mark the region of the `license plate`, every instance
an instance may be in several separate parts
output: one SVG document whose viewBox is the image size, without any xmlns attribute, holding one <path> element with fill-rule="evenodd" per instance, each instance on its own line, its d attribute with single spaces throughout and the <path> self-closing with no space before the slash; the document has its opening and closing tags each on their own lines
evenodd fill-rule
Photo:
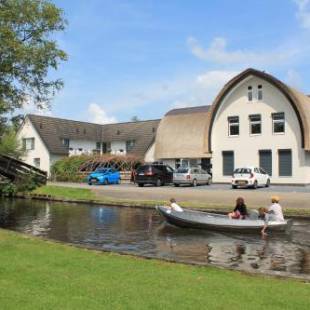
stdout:
<svg viewBox="0 0 310 310">
<path fill-rule="evenodd" d="M 143 176 L 145 174 L 143 173 L 139 173 L 140 176 Z"/>
<path fill-rule="evenodd" d="M 246 183 L 245 181 L 238 181 L 238 184 L 243 185 L 247 184 Z"/>
</svg>

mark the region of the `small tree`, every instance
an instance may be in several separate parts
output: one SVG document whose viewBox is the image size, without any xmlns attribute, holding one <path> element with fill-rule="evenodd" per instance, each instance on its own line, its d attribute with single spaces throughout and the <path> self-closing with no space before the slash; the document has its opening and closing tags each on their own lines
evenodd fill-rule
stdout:
<svg viewBox="0 0 310 310">
<path fill-rule="evenodd" d="M 67 59 L 66 53 L 58 47 L 56 42 L 52 36 L 55 32 L 63 31 L 67 22 L 63 19 L 63 11 L 47 0 L 0 0 L 0 122 L 5 123 L 7 113 L 15 110 L 21 108 L 30 101 L 39 108 L 43 108 L 49 105 L 51 99 L 55 92 L 63 86 L 63 82 L 59 79 L 52 80 L 48 76 L 49 68 L 57 69 L 60 62 Z"/>
<path fill-rule="evenodd" d="M 8 128 L 0 137 L 0 154 L 1 154 L 9 156 L 16 158 L 20 158 L 25 152 L 17 139 L 15 130 L 12 128 Z"/>
</svg>

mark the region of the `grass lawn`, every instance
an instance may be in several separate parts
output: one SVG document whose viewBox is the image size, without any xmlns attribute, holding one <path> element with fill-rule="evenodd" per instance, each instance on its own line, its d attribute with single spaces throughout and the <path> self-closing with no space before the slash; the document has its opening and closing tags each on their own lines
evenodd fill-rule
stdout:
<svg viewBox="0 0 310 310">
<path fill-rule="evenodd" d="M 309 309 L 310 285 L 292 280 L 286 280 L 257 276 L 250 276 L 237 272 L 227 271 L 209 267 L 197 267 L 118 255 L 86 250 L 42 240 L 8 231 L 0 230 L 0 291 L 1 309 L 143 309 Z"/>
<path fill-rule="evenodd" d="M 61 186 L 50 185 L 46 185 L 35 190 L 33 193 L 36 194 L 50 195 L 54 198 L 59 198 L 77 200 L 94 201 L 99 202 L 103 204 L 115 205 L 130 206 L 134 206 L 153 207 L 157 205 L 167 204 L 167 201 L 156 200 L 145 200 L 147 201 L 139 200 L 118 199 L 101 196 L 97 198 L 96 194 L 91 189 L 79 188 L 73 188 Z M 224 205 L 218 204 L 202 203 L 194 202 L 185 202 L 179 201 L 182 207 L 194 209 L 218 210 L 227 212 L 231 211 L 231 206 Z M 292 208 L 285 208 L 284 211 L 285 215 L 295 215 L 310 216 L 310 209 Z"/>
<path fill-rule="evenodd" d="M 43 186 L 38 188 L 32 193 L 43 195 L 50 195 L 54 197 L 67 199 L 88 200 L 94 200 L 96 199 L 96 195 L 89 189 L 77 188 L 73 188 L 57 186 Z"/>
</svg>

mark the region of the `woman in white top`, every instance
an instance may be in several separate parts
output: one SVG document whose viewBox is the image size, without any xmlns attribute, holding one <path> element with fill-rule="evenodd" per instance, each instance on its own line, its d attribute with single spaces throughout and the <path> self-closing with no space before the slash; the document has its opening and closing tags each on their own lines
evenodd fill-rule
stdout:
<svg viewBox="0 0 310 310">
<path fill-rule="evenodd" d="M 171 198 L 170 201 L 171 205 L 170 203 L 170 208 L 175 211 L 179 212 L 183 212 L 183 209 L 177 204 L 175 199 L 173 198 Z"/>
<path fill-rule="evenodd" d="M 272 204 L 269 206 L 268 211 L 266 215 L 265 220 L 266 223 L 261 231 L 262 235 L 266 235 L 265 230 L 266 230 L 268 225 L 268 221 L 284 221 L 284 218 L 282 208 L 280 204 L 279 205 L 279 200 L 280 200 L 278 196 L 273 196 L 271 199 Z"/>
</svg>

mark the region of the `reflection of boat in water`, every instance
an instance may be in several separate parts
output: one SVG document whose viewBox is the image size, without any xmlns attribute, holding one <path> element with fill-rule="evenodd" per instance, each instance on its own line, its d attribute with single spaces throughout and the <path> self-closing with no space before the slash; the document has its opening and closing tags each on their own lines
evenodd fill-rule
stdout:
<svg viewBox="0 0 310 310">
<path fill-rule="evenodd" d="M 195 228 L 205 229 L 224 230 L 235 231 L 258 232 L 262 229 L 264 225 L 264 221 L 257 219 L 245 219 L 241 220 L 235 219 L 229 219 L 226 215 L 209 213 L 205 212 L 189 210 L 185 210 L 182 212 L 178 212 L 164 206 L 157 206 L 156 208 L 161 215 L 171 224 L 182 227 Z M 286 220 L 282 222 L 272 221 L 268 221 L 268 226 L 269 230 L 276 231 L 285 231 L 292 226 L 292 220 Z"/>
</svg>

